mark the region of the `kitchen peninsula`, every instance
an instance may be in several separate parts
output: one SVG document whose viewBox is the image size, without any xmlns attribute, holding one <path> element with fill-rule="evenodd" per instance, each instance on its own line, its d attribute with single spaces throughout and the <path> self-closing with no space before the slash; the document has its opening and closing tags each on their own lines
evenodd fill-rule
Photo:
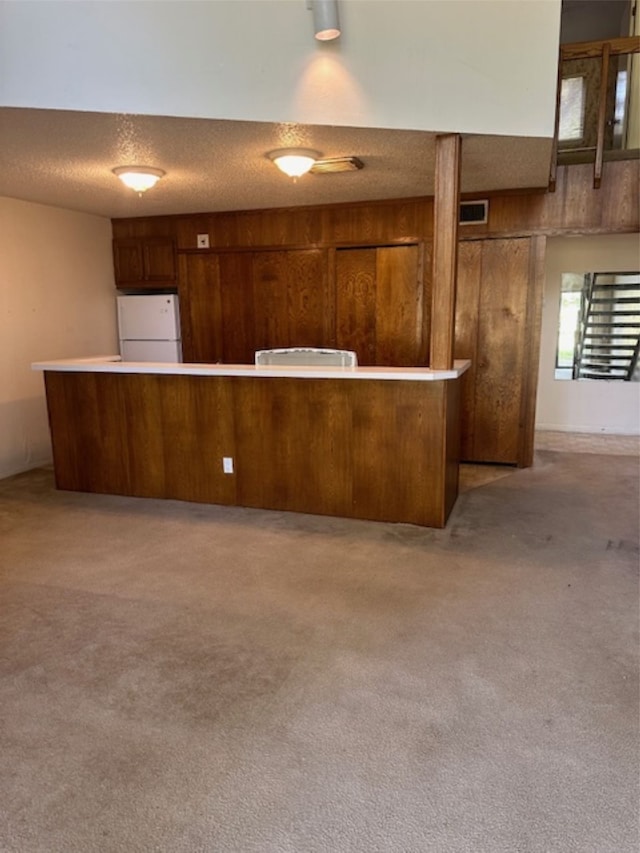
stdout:
<svg viewBox="0 0 640 853">
<path fill-rule="evenodd" d="M 32 368 L 44 371 L 57 488 L 63 489 L 263 508 L 443 527 L 456 499 L 458 488 L 460 379 L 470 362 L 457 360 L 451 370 L 393 367 L 310 367 L 197 364 L 124 363 L 115 357 L 37 362 Z"/>
</svg>

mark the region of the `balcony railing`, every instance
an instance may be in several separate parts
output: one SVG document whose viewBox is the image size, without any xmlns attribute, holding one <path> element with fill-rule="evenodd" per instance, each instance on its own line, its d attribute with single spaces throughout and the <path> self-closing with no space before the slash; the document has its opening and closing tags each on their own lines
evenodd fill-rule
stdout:
<svg viewBox="0 0 640 853">
<path fill-rule="evenodd" d="M 640 145 L 640 36 L 563 45 L 560 50 L 555 132 L 550 174 L 549 189 L 554 191 L 558 164 L 582 162 L 594 162 L 594 188 L 600 187 L 604 161 L 608 159 L 624 159 L 638 156 Z"/>
</svg>

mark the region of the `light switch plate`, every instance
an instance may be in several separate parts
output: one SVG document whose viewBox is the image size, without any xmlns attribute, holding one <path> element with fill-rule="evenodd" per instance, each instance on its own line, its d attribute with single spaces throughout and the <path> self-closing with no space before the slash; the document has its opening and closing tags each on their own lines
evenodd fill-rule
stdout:
<svg viewBox="0 0 640 853">
<path fill-rule="evenodd" d="M 209 234 L 197 234 L 197 248 L 210 248 L 209 239 Z"/>
</svg>

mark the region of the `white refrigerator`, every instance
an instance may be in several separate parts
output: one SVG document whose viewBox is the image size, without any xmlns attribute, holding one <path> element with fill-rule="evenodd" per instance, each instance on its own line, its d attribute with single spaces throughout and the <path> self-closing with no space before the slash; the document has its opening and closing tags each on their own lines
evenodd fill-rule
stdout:
<svg viewBox="0 0 640 853">
<path fill-rule="evenodd" d="M 182 361 L 180 324 L 178 296 L 174 294 L 155 294 L 153 295 L 125 295 L 117 297 L 117 308 L 120 354 L 123 361 L 154 362 L 169 362 L 174 363 Z"/>
</svg>

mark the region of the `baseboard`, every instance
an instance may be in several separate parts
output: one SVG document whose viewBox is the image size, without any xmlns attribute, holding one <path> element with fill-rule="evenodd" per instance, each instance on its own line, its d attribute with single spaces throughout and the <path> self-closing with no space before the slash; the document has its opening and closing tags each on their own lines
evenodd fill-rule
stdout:
<svg viewBox="0 0 640 853">
<path fill-rule="evenodd" d="M 640 435 L 625 435 L 609 433 L 602 433 L 574 432 L 555 430 L 535 430 L 535 450 L 548 450 L 619 455 L 640 455 Z"/>
<path fill-rule="evenodd" d="M 50 466 L 52 463 L 52 459 L 51 454 L 38 460 L 34 459 L 27 463 L 20 463 L 15 465 L 0 469 L 0 480 L 4 479 L 38 468 Z"/>
</svg>

